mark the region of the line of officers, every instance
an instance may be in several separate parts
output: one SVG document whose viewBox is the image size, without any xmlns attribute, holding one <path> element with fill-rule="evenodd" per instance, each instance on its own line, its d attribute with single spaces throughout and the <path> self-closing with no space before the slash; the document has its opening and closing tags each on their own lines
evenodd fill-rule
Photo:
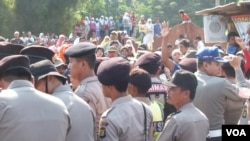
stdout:
<svg viewBox="0 0 250 141">
<path fill-rule="evenodd" d="M 0 110 L 0 141 L 45 141 L 93 141 L 98 140 L 103 141 L 120 140 L 147 141 L 156 140 L 162 130 L 164 125 L 163 121 L 169 114 L 177 111 L 173 106 L 166 103 L 166 88 L 155 75 L 160 64 L 160 56 L 154 53 L 150 53 L 142 58 L 137 65 L 141 65 L 148 69 L 150 73 L 142 70 L 135 73 L 134 78 L 130 77 L 131 65 L 128 60 L 121 57 L 109 59 L 105 58 L 102 62 L 98 64 L 95 55 L 96 46 L 90 42 L 85 42 L 74 45 L 65 51 L 65 55 L 67 58 L 69 73 L 68 77 L 58 72 L 55 66 L 55 56 L 54 52 L 47 48 L 42 46 L 23 46 L 6 42 L 0 42 Z M 156 88 L 150 91 L 155 94 L 152 99 L 157 98 L 162 100 L 154 101 L 145 96 L 151 86 L 151 82 L 155 84 Z M 156 111 L 155 117 L 151 111 Z M 131 94 L 127 93 L 128 87 Z M 71 86 L 77 86 L 73 90 Z M 135 87 L 131 86 L 132 82 Z M 72 85 L 69 85 L 69 80 Z"/>
<path fill-rule="evenodd" d="M 129 61 L 121 57 L 110 58 L 106 58 L 96 65 L 96 59 L 95 54 L 96 46 L 88 42 L 83 42 L 72 46 L 66 50 L 65 55 L 67 57 L 69 72 L 69 79 L 57 71 L 53 63 L 55 61 L 54 52 L 45 47 L 39 46 L 21 47 L 23 46 L 7 43 L 0 43 L 0 86 L 2 89 L 0 95 L 0 141 L 45 141 L 92 141 L 96 140 L 103 141 L 147 141 L 160 140 L 197 141 L 206 140 L 211 124 L 205 114 L 195 107 L 192 102 L 195 96 L 198 81 L 192 73 L 182 70 L 176 72 L 169 83 L 163 83 L 159 78 L 159 74 L 161 63 L 161 56 L 152 52 L 145 53 L 138 58 L 134 65 L 139 68 L 131 68 Z M 201 53 L 201 58 L 206 59 L 218 59 L 218 50 L 212 48 Z M 74 91 L 67 83 L 68 79 L 72 84 Z M 167 88 L 169 94 L 166 96 Z"/>
</svg>

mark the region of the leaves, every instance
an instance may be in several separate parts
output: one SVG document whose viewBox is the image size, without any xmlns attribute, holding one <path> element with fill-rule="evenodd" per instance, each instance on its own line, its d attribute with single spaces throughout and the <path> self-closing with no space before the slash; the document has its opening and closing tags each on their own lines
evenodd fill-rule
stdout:
<svg viewBox="0 0 250 141">
<path fill-rule="evenodd" d="M 159 17 L 162 22 L 164 20 L 169 21 L 171 27 L 181 22 L 178 13 L 178 9 L 184 9 L 188 13 L 192 20 L 194 22 L 200 26 L 203 26 L 202 16 L 195 15 L 195 12 L 208 8 L 214 7 L 215 1 L 207 0 L 187 0 L 189 1 L 181 0 L 83 0 L 85 1 L 79 0 L 2 0 L 0 3 L 0 17 L 2 25 L 0 27 L 0 34 L 9 38 L 12 38 L 13 32 L 17 30 L 22 31 L 31 31 L 37 35 L 41 32 L 47 33 L 46 32 L 59 34 L 62 33 L 68 34 L 71 32 L 74 25 L 81 17 L 81 12 L 83 17 L 87 16 L 100 17 L 101 15 L 108 16 L 106 17 L 112 16 L 116 19 L 125 12 L 129 12 L 131 11 L 135 12 L 138 21 L 141 15 L 145 15 L 145 18 L 152 18 L 152 21 Z M 237 0 L 221 0 L 221 4 L 231 3 Z"/>
</svg>

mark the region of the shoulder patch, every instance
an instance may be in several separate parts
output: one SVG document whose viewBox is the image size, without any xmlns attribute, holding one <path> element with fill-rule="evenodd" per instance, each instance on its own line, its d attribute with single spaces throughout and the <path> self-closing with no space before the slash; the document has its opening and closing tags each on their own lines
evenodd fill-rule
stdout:
<svg viewBox="0 0 250 141">
<path fill-rule="evenodd" d="M 103 114 L 100 121 L 99 126 L 100 124 L 99 131 L 99 137 L 101 138 L 105 138 L 106 136 L 106 128 L 108 125 L 107 119 L 106 118 L 110 112 L 115 108 L 113 107 L 109 109 L 105 112 Z"/>
<path fill-rule="evenodd" d="M 101 127 L 99 131 L 99 137 L 102 138 L 106 137 L 106 128 L 105 127 Z"/>
</svg>

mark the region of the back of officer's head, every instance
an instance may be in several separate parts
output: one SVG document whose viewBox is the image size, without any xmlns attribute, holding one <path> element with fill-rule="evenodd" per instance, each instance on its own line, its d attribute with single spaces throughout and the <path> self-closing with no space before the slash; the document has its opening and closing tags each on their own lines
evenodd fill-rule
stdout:
<svg viewBox="0 0 250 141">
<path fill-rule="evenodd" d="M 130 73 L 129 79 L 129 83 L 130 83 L 137 88 L 138 92 L 138 93 L 142 94 L 146 94 L 149 89 L 151 86 L 151 81 L 150 74 L 146 71 L 142 69 L 138 68 L 133 69 Z"/>
<path fill-rule="evenodd" d="M 135 64 L 135 66 L 137 66 L 142 69 L 146 70 L 149 74 L 153 75 L 157 74 L 158 70 L 159 70 L 161 63 L 161 56 L 159 54 L 152 52 L 148 52 L 146 53 L 145 53 L 139 57 Z"/>
<path fill-rule="evenodd" d="M 102 85 L 109 86 L 115 86 L 116 90 L 120 92 L 126 92 L 128 84 L 129 78 L 130 66 L 129 62 L 125 59 L 121 57 L 114 57 L 116 58 L 111 58 L 107 60 L 102 61 L 98 68 L 97 73 L 98 80 L 99 80 Z"/>
<path fill-rule="evenodd" d="M 14 80 L 27 80 L 31 81 L 32 80 L 32 76 L 30 70 L 30 66 L 29 68 L 30 63 L 28 62 L 30 62 L 28 57 L 23 55 L 12 55 L 5 57 L 0 60 L 0 79 L 4 80 L 5 81 L 10 82 Z"/>
</svg>

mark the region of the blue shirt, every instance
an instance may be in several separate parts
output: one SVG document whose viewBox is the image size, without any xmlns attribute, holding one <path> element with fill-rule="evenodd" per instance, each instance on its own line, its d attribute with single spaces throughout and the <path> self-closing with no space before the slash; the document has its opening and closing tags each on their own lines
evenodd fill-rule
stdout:
<svg viewBox="0 0 250 141">
<path fill-rule="evenodd" d="M 234 45 L 228 45 L 226 52 L 227 54 L 231 54 L 235 55 L 237 53 L 238 47 Z"/>
<path fill-rule="evenodd" d="M 154 32 L 155 36 L 156 34 L 159 35 L 161 34 L 161 25 L 159 23 L 155 23 L 157 24 L 154 24 Z"/>
</svg>

